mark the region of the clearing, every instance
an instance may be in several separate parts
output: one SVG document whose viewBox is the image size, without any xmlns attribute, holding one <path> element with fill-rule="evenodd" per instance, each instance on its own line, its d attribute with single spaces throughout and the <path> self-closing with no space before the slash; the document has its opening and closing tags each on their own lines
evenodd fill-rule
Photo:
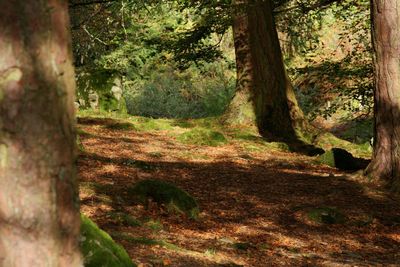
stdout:
<svg viewBox="0 0 400 267">
<path fill-rule="evenodd" d="M 318 163 L 315 158 L 289 152 L 284 146 L 278 143 L 267 143 L 260 138 L 238 129 L 223 131 L 226 139 L 216 134 L 211 147 L 192 134 L 196 127 L 210 128 L 212 121 L 157 120 L 130 117 L 120 121 L 114 118 L 80 117 L 78 121 L 81 152 L 78 161 L 80 185 L 81 210 L 117 241 L 124 246 L 134 262 L 141 266 L 400 266 L 400 203 L 377 190 L 369 189 L 348 174 Z M 133 202 L 126 189 L 144 179 L 160 179 L 175 184 L 196 198 L 201 209 L 199 220 L 193 220 L 177 214 L 171 214 L 156 205 L 152 205 L 147 209 Z"/>
</svg>

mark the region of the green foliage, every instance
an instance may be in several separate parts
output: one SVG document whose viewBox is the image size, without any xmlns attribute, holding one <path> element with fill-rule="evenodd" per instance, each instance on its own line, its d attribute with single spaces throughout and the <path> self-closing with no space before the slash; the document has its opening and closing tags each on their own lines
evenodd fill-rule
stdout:
<svg viewBox="0 0 400 267">
<path fill-rule="evenodd" d="M 155 118 L 196 118 L 220 115 L 225 109 L 233 95 L 235 88 L 233 74 L 226 75 L 223 64 L 213 63 L 214 64 L 204 65 L 201 70 L 195 67 L 192 67 L 183 71 L 176 70 L 172 64 L 164 65 L 158 65 L 148 73 L 148 78 L 144 79 L 137 83 L 133 83 L 126 87 L 125 96 L 127 100 L 127 106 L 129 114 Z"/>
<path fill-rule="evenodd" d="M 144 180 L 139 182 L 129 189 L 129 193 L 131 194 L 141 202 L 146 205 L 149 199 L 150 199 L 160 205 L 164 205 L 168 210 L 173 212 L 177 212 L 181 214 L 185 214 L 190 218 L 197 219 L 199 212 L 199 207 L 195 199 L 186 192 L 172 184 L 159 180 Z"/>
<path fill-rule="evenodd" d="M 307 214 L 308 218 L 311 220 L 321 224 L 340 224 L 344 223 L 346 220 L 346 216 L 336 209 L 331 207 L 319 207 L 321 208 L 317 208 L 310 210 Z"/>
<path fill-rule="evenodd" d="M 112 112 L 117 112 L 123 114 L 127 112 L 126 105 L 124 98 L 119 99 L 121 100 L 116 99 L 111 91 L 112 88 L 119 79 L 115 71 L 103 69 L 93 69 L 87 70 L 83 69 L 77 70 L 78 73 L 76 78 L 77 82 L 77 99 L 80 104 L 80 109 L 90 108 L 90 94 L 98 94 L 98 107 L 101 111 Z"/>
<path fill-rule="evenodd" d="M 226 144 L 228 141 L 225 136 L 221 133 L 217 131 L 211 130 L 210 129 L 197 127 L 179 135 L 177 138 L 177 140 L 183 143 L 196 145 L 200 145 L 215 146 Z"/>
<path fill-rule="evenodd" d="M 136 266 L 132 262 L 129 256 L 124 249 L 124 248 L 114 242 L 112 238 L 105 232 L 101 230 L 98 226 L 85 216 L 81 214 L 81 233 L 82 237 L 81 246 L 82 252 L 84 256 L 84 261 L 85 267 L 131 267 Z"/>
<path fill-rule="evenodd" d="M 156 119 L 141 117 L 139 117 L 135 119 L 137 129 L 141 130 L 142 131 L 159 131 L 170 130 L 174 127 L 171 126 L 171 121 L 166 119 Z"/>
<path fill-rule="evenodd" d="M 89 88 L 97 92 L 102 89 L 111 80 L 111 76 L 117 76 L 122 78 L 125 101 L 129 114 L 157 118 L 195 118 L 220 115 L 225 109 L 233 94 L 235 85 L 235 73 L 232 67 L 234 60 L 232 52 L 229 57 L 219 62 L 206 63 L 200 60 L 193 64 L 193 60 L 188 63 L 184 71 L 179 60 L 173 60 L 175 54 L 168 50 L 160 50 L 161 46 L 179 39 L 190 30 L 200 17 L 196 10 L 182 9 L 177 8 L 176 4 L 167 2 L 153 4 L 149 2 L 146 8 L 141 8 L 136 4 L 129 5 L 113 4 L 108 15 L 107 24 L 111 21 L 117 22 L 120 15 L 119 26 L 108 25 L 117 31 L 112 37 L 107 36 L 107 42 L 108 52 L 96 53 L 96 58 L 86 67 L 87 71 L 82 68 L 78 69 L 78 88 L 86 88 L 88 76 L 93 80 L 104 80 L 100 82 L 91 82 Z M 233 51 L 230 38 L 222 40 L 217 35 L 207 37 L 202 44 L 214 49 L 218 50 L 224 47 L 228 50 Z M 109 111 L 115 109 L 115 99 L 107 93 L 101 93 L 101 109 Z M 87 101 L 87 90 L 78 89 L 78 99 L 83 97 Z M 183 42 L 172 47 L 187 47 Z M 97 46 L 98 40 L 92 36 Z M 119 15 L 116 6 L 120 6 Z M 210 51 L 204 48 L 203 52 Z M 193 46 L 190 42 L 188 48 Z M 192 50 L 185 51 L 190 54 Z"/>
<path fill-rule="evenodd" d="M 288 39 L 282 47 L 288 46 L 289 51 L 293 46 L 299 47 L 291 41 L 292 31 L 300 37 L 298 41 L 308 44 L 308 48 L 285 53 L 290 75 L 294 82 L 298 99 L 308 118 L 312 120 L 318 117 L 349 120 L 363 114 L 371 114 L 373 106 L 373 97 L 371 45 L 370 35 L 369 0 L 344 0 L 320 10 L 309 12 L 302 19 L 310 20 L 310 23 L 299 23 L 298 18 L 293 12 L 289 12 L 283 17 L 282 21 L 284 36 L 288 32 Z M 293 28 L 285 25 L 291 25 L 286 21 L 291 21 L 297 25 Z M 312 37 L 305 39 L 304 32 Z M 301 1 L 306 8 L 308 3 Z M 285 30 L 284 27 L 290 27 L 290 30 Z M 300 8 L 295 12 L 302 12 Z M 312 27 L 316 23 L 319 27 Z M 310 6 L 315 1 L 310 1 Z"/>
</svg>

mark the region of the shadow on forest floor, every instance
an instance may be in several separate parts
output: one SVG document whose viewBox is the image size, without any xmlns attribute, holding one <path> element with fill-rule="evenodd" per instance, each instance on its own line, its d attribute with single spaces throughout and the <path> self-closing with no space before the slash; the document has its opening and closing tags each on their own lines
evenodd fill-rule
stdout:
<svg viewBox="0 0 400 267">
<path fill-rule="evenodd" d="M 109 119 L 80 119 L 81 130 L 87 133 L 80 137 L 85 150 L 81 153 L 78 162 L 81 189 L 82 211 L 96 221 L 104 229 L 114 235 L 116 240 L 123 244 L 134 261 L 159 266 L 343 266 L 399 265 L 400 260 L 400 204 L 379 191 L 367 189 L 363 184 L 348 178 L 344 172 L 314 163 L 314 158 L 277 150 L 244 150 L 239 141 L 232 140 L 226 145 L 215 147 L 185 145 L 178 143 L 172 135 L 162 132 L 115 131 L 102 126 L 114 122 Z M 159 179 L 171 182 L 186 190 L 198 200 L 202 212 L 199 220 L 195 221 L 175 215 L 171 215 L 154 206 L 147 210 L 132 202 L 132 197 L 127 192 L 128 187 L 143 179 Z M 345 221 L 338 224 L 324 224 L 313 221 L 309 215 L 312 210 L 325 207 L 333 208 L 344 214 Z M 139 221 L 138 225 L 129 225 L 113 216 L 118 211 Z M 138 238 L 163 241 L 158 242 L 138 243 Z M 155 222 L 160 226 L 155 230 L 148 222 Z"/>
</svg>

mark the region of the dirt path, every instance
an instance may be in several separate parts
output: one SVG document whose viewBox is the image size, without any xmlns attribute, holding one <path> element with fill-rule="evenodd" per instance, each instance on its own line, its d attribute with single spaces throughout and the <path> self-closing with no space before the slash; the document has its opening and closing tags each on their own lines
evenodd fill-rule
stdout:
<svg viewBox="0 0 400 267">
<path fill-rule="evenodd" d="M 110 130 L 103 126 L 110 124 L 113 120 L 89 119 L 80 119 L 81 139 L 84 149 L 79 158 L 80 195 L 82 202 L 82 210 L 127 249 L 133 260 L 141 266 L 400 266 L 400 204 L 382 194 L 366 190 L 363 186 L 334 169 L 314 164 L 313 159 L 296 154 L 274 150 L 254 151 L 244 150 L 239 141 L 231 140 L 227 145 L 216 147 L 182 145 L 165 131 L 151 132 Z M 162 179 L 174 183 L 193 195 L 199 202 L 202 211 L 199 221 L 194 221 L 175 215 L 169 215 L 156 207 L 146 210 L 141 206 L 132 204 L 126 188 L 138 181 L 150 178 Z M 312 210 L 321 207 L 333 207 L 345 214 L 347 220 L 341 224 L 320 224 L 311 220 L 307 214 Z M 127 217 L 138 219 L 137 223 L 133 222 Z"/>
</svg>

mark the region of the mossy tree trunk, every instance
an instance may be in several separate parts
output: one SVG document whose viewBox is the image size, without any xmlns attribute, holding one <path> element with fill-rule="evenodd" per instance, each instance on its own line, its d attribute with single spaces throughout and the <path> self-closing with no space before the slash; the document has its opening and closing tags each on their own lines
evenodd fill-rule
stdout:
<svg viewBox="0 0 400 267">
<path fill-rule="evenodd" d="M 307 131 L 308 125 L 297 102 L 292 85 L 288 78 L 285 68 L 273 15 L 273 9 L 271 1 L 262 1 L 236 0 L 234 4 L 234 19 L 233 26 L 237 71 L 237 78 L 236 93 L 223 117 L 225 122 L 229 124 L 252 124 L 257 126 L 261 134 L 272 139 L 291 141 L 302 139 Z"/>
<path fill-rule="evenodd" d="M 371 1 L 372 29 L 372 37 L 374 49 L 375 85 L 374 97 L 375 103 L 375 135 L 374 150 L 372 160 L 366 171 L 366 175 L 388 184 L 393 191 L 400 193 L 400 30 L 400 9 L 399 2 L 395 0 L 380 1 Z"/>
<path fill-rule="evenodd" d="M 80 219 L 75 177 L 75 133 L 73 125 L 74 115 L 74 75 L 71 60 L 70 37 L 68 31 L 69 20 L 66 0 L 17 0 L 15 1 L 0 1 L 0 225 L 0 266 L 16 267 L 23 266 L 37 267 L 52 266 L 69 267 L 82 266 L 79 245 Z"/>
</svg>

